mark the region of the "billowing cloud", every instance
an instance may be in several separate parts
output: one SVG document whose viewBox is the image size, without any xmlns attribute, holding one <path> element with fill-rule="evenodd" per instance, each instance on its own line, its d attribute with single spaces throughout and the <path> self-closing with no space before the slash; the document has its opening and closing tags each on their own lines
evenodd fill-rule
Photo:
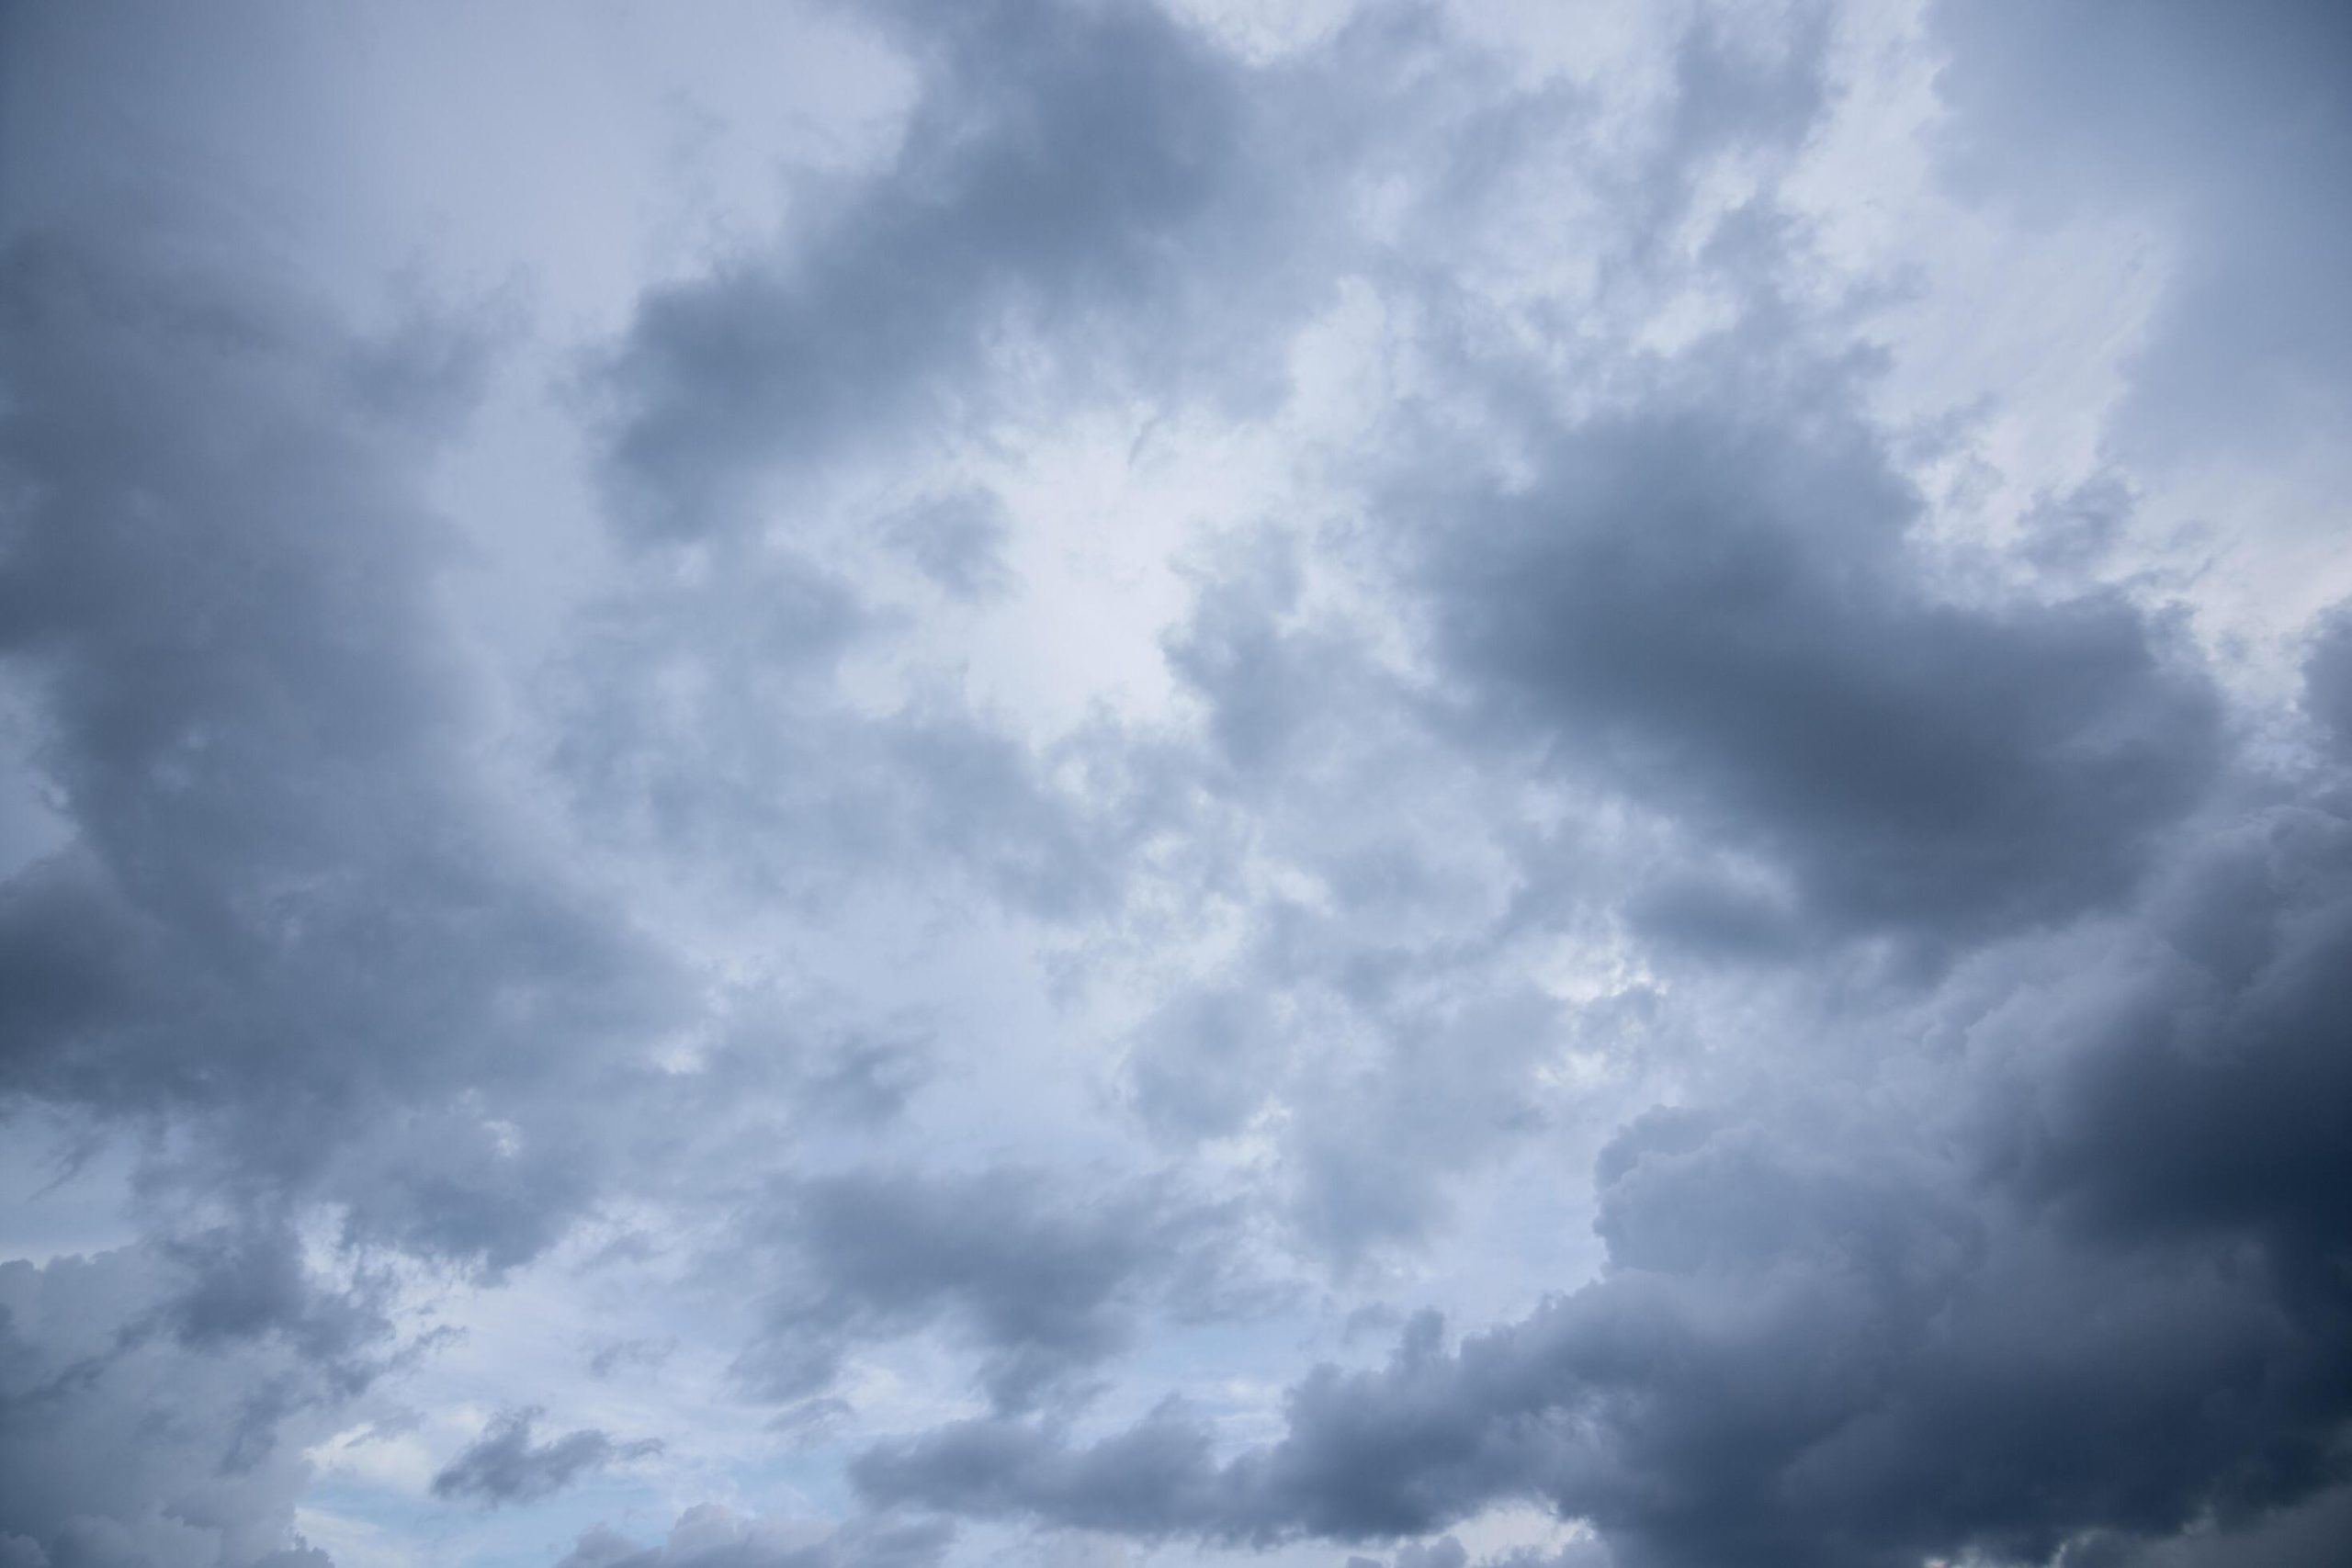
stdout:
<svg viewBox="0 0 2352 1568">
<path fill-rule="evenodd" d="M 1220 1462 L 1203 1427 L 1173 1406 L 1127 1432 L 1076 1447 L 1035 1426 L 981 1420 L 869 1452 L 856 1471 L 870 1496 L 983 1516 L 1028 1515 L 1098 1529 L 1261 1541 L 1303 1534 L 1369 1540 L 1442 1529 L 1498 1501 L 1531 1499 L 1600 1526 L 1624 1562 L 1895 1563 L 1972 1548 L 2000 1561 L 2047 1562 L 2075 1538 L 2156 1539 L 2200 1524 L 2243 1525 L 2331 1484 L 2352 1390 L 2343 1349 L 2346 1155 L 2327 1111 L 2346 1090 L 2336 1030 L 2352 946 L 2352 826 L 2337 807 L 2305 802 L 2268 814 L 2172 867 L 2146 915 L 2046 961 L 2002 949 L 2013 992 L 1984 1015 L 1949 1021 L 1958 1058 L 1907 1097 L 1867 1109 L 1785 1089 L 1766 1103 L 1650 1112 L 1603 1150 L 1597 1227 L 1609 1250 L 1600 1279 L 1449 1350 L 1435 1316 L 1414 1325 L 1385 1368 L 1351 1372 L 1326 1365 L 1291 1389 L 1281 1441 Z"/>
<path fill-rule="evenodd" d="M 2344 551 L 2346 25 L 2323 5 L 1295 4 L 1136 0 L 321 13 L 268 0 L 196 21 L 101 5 L 0 9 L 0 1539 L 6 1568 L 939 1568 L 1348 1562 L 1350 1568 L 2179 1568 L 2335 1561 L 2352 1497 L 2352 558 Z"/>
<path fill-rule="evenodd" d="M 1566 434 L 1522 493 L 1469 498 L 1434 550 L 1432 613 L 1452 674 L 1500 732 L 1546 746 L 1563 767 L 1592 769 L 1734 855 L 1761 863 L 1762 886 L 1653 892 L 1642 912 L 1666 934 L 1702 941 L 1748 926 L 1818 925 L 1968 938 L 2075 914 L 2127 892 L 2159 834 L 2198 802 L 2218 760 L 2218 713 L 2190 652 L 2118 594 L 1970 604 L 1938 592 L 1933 566 L 1904 547 L 1917 505 L 1860 430 L 1763 421 L 1668 403 Z"/>
</svg>

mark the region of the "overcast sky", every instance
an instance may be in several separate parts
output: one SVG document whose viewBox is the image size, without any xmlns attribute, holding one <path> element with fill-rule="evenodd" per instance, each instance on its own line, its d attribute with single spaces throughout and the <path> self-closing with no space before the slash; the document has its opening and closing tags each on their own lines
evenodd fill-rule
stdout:
<svg viewBox="0 0 2352 1568">
<path fill-rule="evenodd" d="M 2303 1568 L 2352 1560 L 2352 9 L 2331 0 L 1037 0 L 55 4 L 0 8 L 0 1568 Z"/>
</svg>

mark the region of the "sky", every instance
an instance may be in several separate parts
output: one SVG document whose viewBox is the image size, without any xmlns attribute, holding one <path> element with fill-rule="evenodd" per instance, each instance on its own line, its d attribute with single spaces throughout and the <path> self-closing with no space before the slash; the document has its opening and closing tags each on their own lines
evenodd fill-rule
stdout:
<svg viewBox="0 0 2352 1568">
<path fill-rule="evenodd" d="M 2352 10 L 2323 0 L 605 0 L 344 4 L 0 4 L 0 1568 L 2307 1568 L 2352 1559 Z"/>
</svg>

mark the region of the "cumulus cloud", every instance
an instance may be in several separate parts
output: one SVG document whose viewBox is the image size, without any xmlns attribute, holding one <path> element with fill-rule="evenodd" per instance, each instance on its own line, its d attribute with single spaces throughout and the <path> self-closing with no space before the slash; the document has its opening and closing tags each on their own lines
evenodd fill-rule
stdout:
<svg viewBox="0 0 2352 1568">
<path fill-rule="evenodd" d="M 2048 964 L 2004 949 L 2016 991 L 1987 1015 L 1958 1021 L 1960 1059 L 1914 1100 L 1864 1109 L 1785 1090 L 1770 1103 L 1656 1111 L 1632 1122 L 1601 1154 L 1597 1227 L 1609 1250 L 1603 1276 L 1521 1321 L 1446 1347 L 1434 1316 L 1417 1322 L 1382 1370 L 1320 1369 L 1290 1391 L 1281 1441 L 1220 1463 L 1204 1428 L 1173 1406 L 1125 1433 L 1077 1447 L 1035 1427 L 983 1420 L 872 1450 L 855 1472 L 873 1499 L 1163 1535 L 1265 1541 L 1302 1534 L 1361 1540 L 1435 1531 L 1503 1500 L 1534 1500 L 1600 1526 L 1623 1562 L 1895 1563 L 1973 1548 L 2000 1561 L 2045 1562 L 2078 1538 L 2159 1539 L 2197 1525 L 2245 1526 L 2336 1482 L 2352 1382 L 2342 1350 L 2345 1152 L 2324 1110 L 2345 1093 L 2336 1032 L 2352 925 L 2351 826 L 2338 807 L 2301 802 L 2214 840 L 2170 869 L 2148 910 Z"/>
<path fill-rule="evenodd" d="M 1933 588 L 1934 568 L 1904 549 L 1916 504 L 1862 430 L 1765 421 L 1667 402 L 1564 433 L 1524 491 L 1466 499 L 1431 553 L 1432 615 L 1450 672 L 1501 734 L 1545 744 L 1563 767 L 1591 769 L 1770 874 L 1759 890 L 1693 884 L 1645 908 L 1652 928 L 1690 940 L 1737 940 L 1743 923 L 1910 932 L 1964 940 L 2078 912 L 2127 892 L 2158 834 L 2195 805 L 2214 773 L 2220 744 L 2216 703 L 2181 640 L 2115 593 L 2024 603 L 1957 604 Z"/>
</svg>

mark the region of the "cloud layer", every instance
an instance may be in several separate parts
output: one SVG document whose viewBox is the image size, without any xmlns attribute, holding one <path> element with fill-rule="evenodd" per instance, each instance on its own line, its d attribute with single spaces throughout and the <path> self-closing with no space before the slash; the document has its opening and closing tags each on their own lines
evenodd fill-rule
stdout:
<svg viewBox="0 0 2352 1568">
<path fill-rule="evenodd" d="M 1371 1568 L 1877 1568 L 2314 1562 L 2352 1542 L 2352 557 L 2343 549 L 2345 23 L 2325 5 L 1319 5 L 1055 3 L 411 13 L 19 6 L 0 31 L 0 1562 L 10 1568 L 899 1568 L 1254 1560 Z"/>
</svg>

